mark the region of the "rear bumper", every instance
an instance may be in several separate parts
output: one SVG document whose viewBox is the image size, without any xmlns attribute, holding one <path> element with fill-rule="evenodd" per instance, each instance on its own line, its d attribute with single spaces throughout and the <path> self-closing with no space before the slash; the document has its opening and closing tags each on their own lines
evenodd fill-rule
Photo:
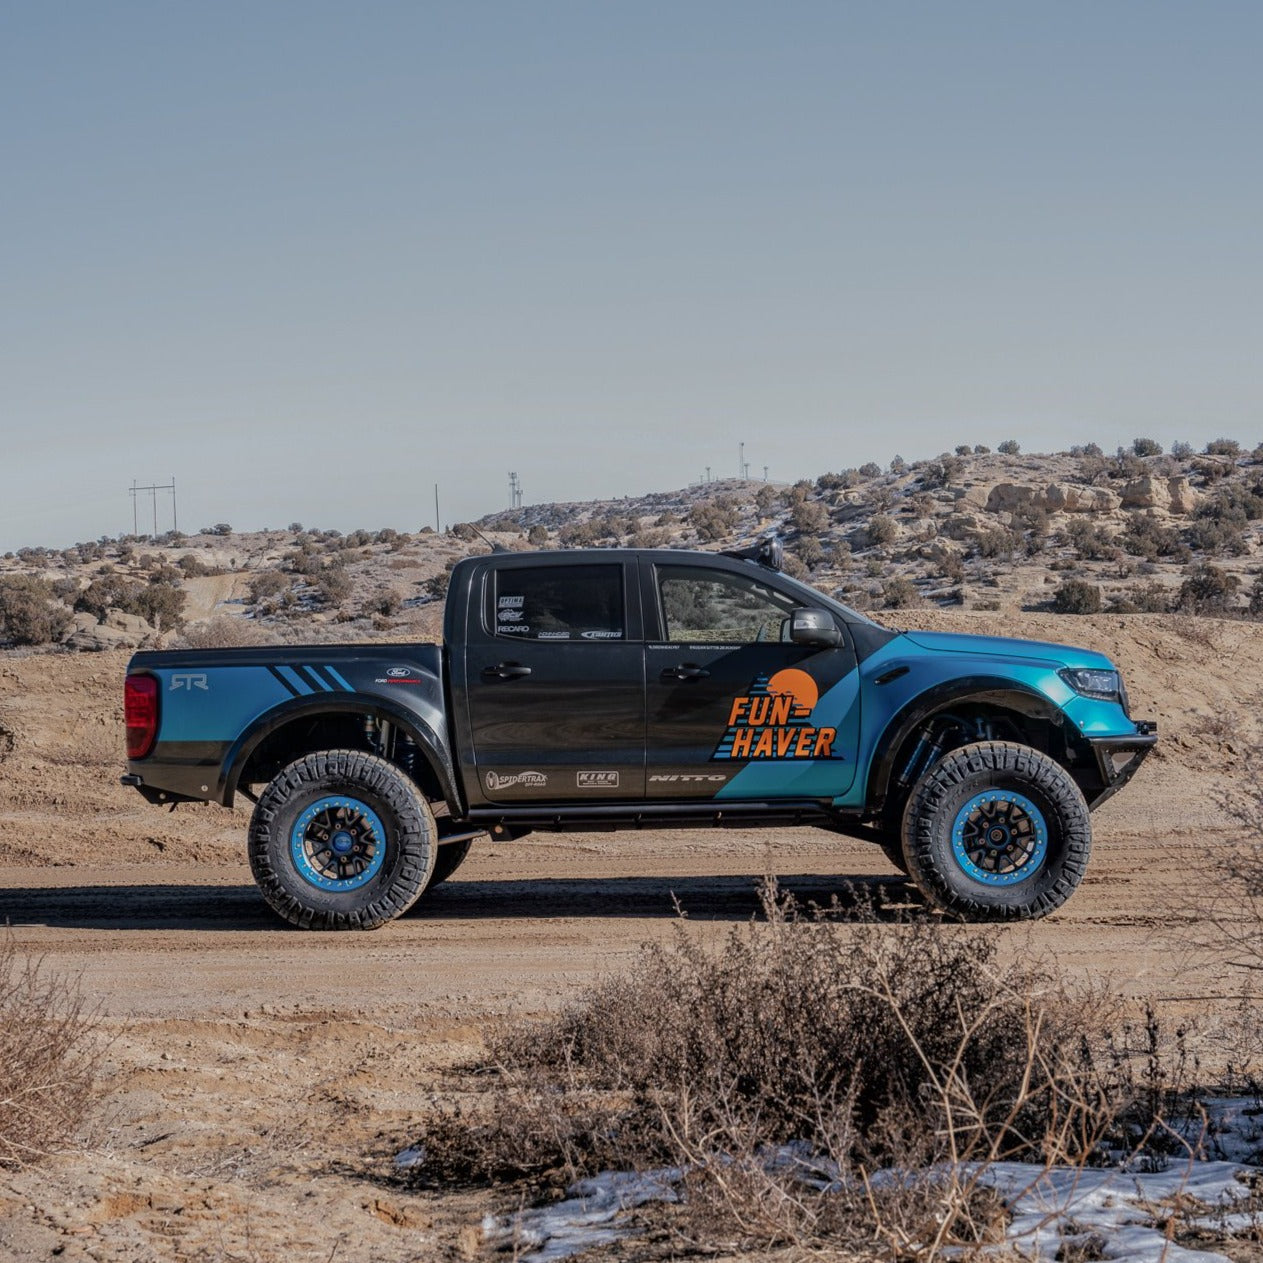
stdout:
<svg viewBox="0 0 1263 1263">
<path fill-rule="evenodd" d="M 1137 721 L 1135 734 L 1090 739 L 1089 743 L 1096 758 L 1103 790 L 1089 802 L 1089 808 L 1095 809 L 1128 783 L 1157 742 L 1157 723 L 1149 721 Z"/>
</svg>

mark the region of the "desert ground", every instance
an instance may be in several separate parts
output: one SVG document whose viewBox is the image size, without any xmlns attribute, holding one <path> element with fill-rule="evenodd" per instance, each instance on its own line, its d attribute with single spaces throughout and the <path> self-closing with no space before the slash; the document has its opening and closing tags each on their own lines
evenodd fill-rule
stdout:
<svg viewBox="0 0 1263 1263">
<path fill-rule="evenodd" d="M 688 913 L 684 933 L 712 939 L 756 915 L 758 879 L 772 872 L 803 901 L 851 900 L 857 887 L 918 916 L 916 900 L 873 846 L 813 830 L 541 835 L 506 844 L 478 843 L 459 873 L 402 919 L 373 934 L 304 933 L 281 926 L 255 891 L 244 857 L 245 812 L 196 805 L 165 813 L 116 783 L 122 767 L 121 686 L 125 653 L 0 655 L 0 911 L 20 952 L 43 957 L 44 967 L 79 977 L 109 1041 L 99 1109 L 74 1148 L 31 1167 L 0 1172 L 0 1258 L 122 1260 L 402 1260 L 476 1257 L 483 1214 L 514 1209 L 518 1191 L 407 1190 L 394 1176 L 391 1158 L 414 1138 L 418 1119 L 449 1090 L 448 1068 L 479 1053 L 486 1024 L 558 1011 L 590 981 L 626 966 L 642 945 L 677 933 L 673 899 Z M 1004 952 L 1043 955 L 1077 979 L 1104 979 L 1133 1001 L 1151 1000 L 1167 1025 L 1189 1024 L 1205 1064 L 1214 1065 L 1217 1031 L 1237 1006 L 1242 980 L 1216 954 L 1196 951 L 1211 856 L 1235 836 L 1223 795 L 1250 790 L 1244 778 L 1263 686 L 1263 627 L 1247 622 L 1136 614 L 1082 617 L 919 610 L 905 621 L 947 630 L 980 630 L 1085 644 L 1109 651 L 1124 669 L 1135 715 L 1158 719 L 1162 744 L 1128 788 L 1097 813 L 1095 850 L 1086 882 L 1061 912 L 1033 926 L 993 928 Z M 899 933 L 893 912 L 889 923 L 856 927 L 855 933 Z"/>
</svg>

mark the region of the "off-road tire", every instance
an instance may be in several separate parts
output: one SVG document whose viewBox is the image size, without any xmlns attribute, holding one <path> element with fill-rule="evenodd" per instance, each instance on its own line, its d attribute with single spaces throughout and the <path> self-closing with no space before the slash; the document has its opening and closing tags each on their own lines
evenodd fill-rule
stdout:
<svg viewBox="0 0 1263 1263">
<path fill-rule="evenodd" d="M 982 742 L 951 751 L 916 783 L 903 815 L 904 854 L 912 880 L 935 906 L 973 922 L 1038 919 L 1057 909 L 1074 891 L 1086 870 L 1091 848 L 1091 826 L 1088 808 L 1081 791 L 1065 769 L 1044 754 L 1015 743 Z M 998 811 L 996 838 L 1002 830 L 1017 840 L 988 858 L 978 859 L 984 850 L 970 851 L 971 840 L 989 832 L 986 810 Z M 982 864 L 1011 864 L 1008 871 L 988 871 Z M 1020 863 L 1008 858 L 1015 852 L 1029 857 Z"/>
<path fill-rule="evenodd" d="M 907 877 L 909 873 L 907 862 L 904 856 L 901 836 L 888 834 L 879 839 L 878 845 L 891 865 L 897 869 L 901 876 Z"/>
<path fill-rule="evenodd" d="M 450 878 L 466 859 L 473 843 L 473 839 L 466 839 L 462 841 L 444 844 L 437 846 L 437 856 L 432 874 L 426 886 L 427 891 Z"/>
<path fill-rule="evenodd" d="M 286 766 L 263 791 L 253 813 L 249 830 L 249 858 L 255 879 L 268 904 L 286 921 L 305 929 L 374 929 L 407 911 L 425 890 L 437 862 L 437 830 L 429 807 L 415 783 L 395 765 L 359 750 L 331 750 L 311 754 Z M 362 846 L 372 853 L 360 872 L 343 878 L 311 855 L 307 839 L 321 828 L 322 810 L 352 821 L 335 835 L 339 846 Z M 303 824 L 309 812 L 319 813 Z"/>
</svg>

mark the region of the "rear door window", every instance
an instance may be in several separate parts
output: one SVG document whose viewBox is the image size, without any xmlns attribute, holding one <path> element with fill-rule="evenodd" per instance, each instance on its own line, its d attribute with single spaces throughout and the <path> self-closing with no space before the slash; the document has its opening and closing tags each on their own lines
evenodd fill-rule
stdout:
<svg viewBox="0 0 1263 1263">
<path fill-rule="evenodd" d="M 622 566 L 597 564 L 542 567 L 512 567 L 496 571 L 491 627 L 495 635 L 509 640 L 598 642 L 623 640 L 627 636 Z"/>
</svg>

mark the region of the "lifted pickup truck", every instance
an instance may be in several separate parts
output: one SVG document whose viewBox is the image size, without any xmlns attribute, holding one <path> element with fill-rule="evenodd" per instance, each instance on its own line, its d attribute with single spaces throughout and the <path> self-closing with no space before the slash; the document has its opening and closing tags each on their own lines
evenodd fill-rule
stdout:
<svg viewBox="0 0 1263 1263">
<path fill-rule="evenodd" d="M 1155 724 L 1132 721 L 1120 674 L 1105 656 L 1085 650 L 1021 640 L 888 629 L 779 572 L 779 542 L 768 539 L 743 552 L 719 555 L 665 550 L 499 553 L 463 560 L 451 573 L 442 646 L 378 644 L 136 653 L 125 686 L 129 783 L 153 803 L 255 801 L 248 846 L 253 873 L 268 903 L 287 921 L 310 928 L 374 928 L 399 915 L 458 867 L 477 835 L 517 839 L 532 831 L 811 824 L 878 843 L 933 904 L 964 919 L 989 920 L 1042 917 L 1068 899 L 1086 870 L 1091 842 L 1090 811 L 1127 782 L 1156 741 Z"/>
</svg>

